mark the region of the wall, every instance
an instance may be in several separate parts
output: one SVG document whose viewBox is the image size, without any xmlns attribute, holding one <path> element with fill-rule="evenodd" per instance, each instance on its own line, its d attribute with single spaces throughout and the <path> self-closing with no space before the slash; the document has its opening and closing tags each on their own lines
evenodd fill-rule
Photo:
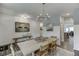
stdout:
<svg viewBox="0 0 79 59">
<path fill-rule="evenodd" d="M 14 16 L 13 18 L 13 12 L 12 12 L 9 10 L 4 8 L 0 8 L 0 45 L 7 44 L 13 41 L 11 40 L 13 35 L 13 28 L 12 23 L 13 25 L 13 20 Z"/>
<path fill-rule="evenodd" d="M 30 32 L 15 32 L 15 26 L 14 26 L 14 37 L 21 37 L 21 36 L 28 35 L 30 33 L 32 34 L 32 36 L 34 38 L 39 36 L 39 24 L 37 22 L 29 19 L 25 20 L 24 23 L 29 23 L 30 24 Z M 15 22 L 23 22 L 23 21 L 15 20 L 15 22 L 14 22 L 15 23 Z M 14 25 L 15 25 L 15 24 Z"/>
<path fill-rule="evenodd" d="M 60 26 L 54 26 L 53 36 L 57 36 L 57 44 L 60 45 Z"/>
<path fill-rule="evenodd" d="M 44 37 L 57 36 L 57 44 L 60 45 L 60 26 L 53 26 L 53 31 L 46 31 L 44 27 L 43 34 Z"/>
<path fill-rule="evenodd" d="M 15 30 L 15 23 L 16 21 L 20 22 L 22 20 L 16 19 L 15 20 L 14 11 L 12 11 L 8 9 L 4 8 L 0 8 L 0 45 L 8 44 L 9 43 L 13 42 L 12 38 L 20 37 L 24 35 L 25 35 L 29 34 L 26 32 L 16 33 Z M 34 21 L 30 19 L 31 20 L 27 19 L 27 21 L 23 21 L 25 22 L 29 21 L 27 22 L 31 24 L 30 25 L 31 30 L 30 31 L 34 38 L 35 37 L 39 36 L 39 28 L 38 24 Z M 17 16 L 16 15 L 16 17 L 17 17 Z"/>
<path fill-rule="evenodd" d="M 79 50 L 79 25 L 74 25 L 74 50 Z"/>
</svg>

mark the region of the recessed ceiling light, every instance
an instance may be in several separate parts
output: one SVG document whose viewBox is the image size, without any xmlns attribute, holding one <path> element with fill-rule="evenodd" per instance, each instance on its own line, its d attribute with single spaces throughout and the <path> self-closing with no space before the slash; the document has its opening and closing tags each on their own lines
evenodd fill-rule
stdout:
<svg viewBox="0 0 79 59">
<path fill-rule="evenodd" d="M 71 15 L 69 14 L 71 13 L 66 13 L 67 16 Z"/>
</svg>

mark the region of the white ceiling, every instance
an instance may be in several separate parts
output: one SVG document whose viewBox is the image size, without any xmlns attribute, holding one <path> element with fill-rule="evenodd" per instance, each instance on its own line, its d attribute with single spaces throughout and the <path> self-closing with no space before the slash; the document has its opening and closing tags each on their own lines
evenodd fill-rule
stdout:
<svg viewBox="0 0 79 59">
<path fill-rule="evenodd" d="M 50 20 L 53 22 L 50 22 L 54 25 L 59 25 L 60 16 L 67 11 L 70 12 L 73 17 L 74 21 L 75 24 L 79 24 L 79 20 L 78 22 L 79 18 L 79 4 L 75 3 L 76 4 L 71 3 L 73 4 L 69 3 L 71 4 L 65 3 L 47 3 L 45 7 L 46 11 L 49 15 L 50 17 L 51 15 Z M 15 13 L 15 15 L 21 14 L 25 14 L 25 13 L 30 15 L 34 18 L 32 19 L 36 19 L 37 15 L 38 17 L 41 11 L 41 6 L 43 6 L 39 3 L 7 3 L 5 4 L 0 4 L 0 7 L 4 7 L 8 9 L 13 10 Z"/>
</svg>

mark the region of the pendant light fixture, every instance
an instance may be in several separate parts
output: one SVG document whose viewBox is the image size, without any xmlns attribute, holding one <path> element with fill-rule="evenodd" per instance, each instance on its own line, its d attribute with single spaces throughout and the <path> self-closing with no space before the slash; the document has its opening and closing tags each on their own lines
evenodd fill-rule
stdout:
<svg viewBox="0 0 79 59">
<path fill-rule="evenodd" d="M 42 3 L 41 12 L 39 16 L 37 16 L 37 20 L 38 22 L 43 24 L 44 27 L 45 23 L 46 25 L 49 20 L 50 16 L 49 16 L 47 12 L 46 14 L 46 8 L 45 10 L 46 4 L 47 3 Z"/>
<path fill-rule="evenodd" d="M 41 13 L 40 14 L 37 18 L 38 23 L 39 21 L 40 29 L 40 40 L 44 40 L 42 39 L 43 37 L 43 26 L 44 28 L 47 24 L 48 26 L 48 24 L 50 20 L 49 19 L 50 17 L 46 11 L 45 6 L 46 8 L 46 3 L 42 3 L 41 5 L 42 5 L 41 9 Z"/>
</svg>

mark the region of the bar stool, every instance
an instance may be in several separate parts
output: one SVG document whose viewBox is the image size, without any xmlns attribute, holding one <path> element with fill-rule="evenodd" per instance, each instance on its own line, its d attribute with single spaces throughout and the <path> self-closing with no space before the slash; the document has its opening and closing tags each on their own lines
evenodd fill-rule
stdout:
<svg viewBox="0 0 79 59">
<path fill-rule="evenodd" d="M 3 56 L 4 54 L 4 47 L 2 45 L 0 48 L 0 55 Z"/>
<path fill-rule="evenodd" d="M 44 45 L 46 46 L 41 46 L 39 50 L 35 51 L 35 56 L 44 56 L 48 55 L 48 46 L 50 45 Z"/>
<path fill-rule="evenodd" d="M 10 45 L 5 45 L 4 48 L 4 55 L 10 54 L 9 53 L 8 51 L 9 47 L 8 46 Z"/>
<path fill-rule="evenodd" d="M 56 46 L 57 48 L 56 41 L 53 41 L 51 44 L 50 48 L 49 48 L 52 55 L 53 52 L 53 56 L 56 52 L 55 53 L 56 49 Z"/>
</svg>

